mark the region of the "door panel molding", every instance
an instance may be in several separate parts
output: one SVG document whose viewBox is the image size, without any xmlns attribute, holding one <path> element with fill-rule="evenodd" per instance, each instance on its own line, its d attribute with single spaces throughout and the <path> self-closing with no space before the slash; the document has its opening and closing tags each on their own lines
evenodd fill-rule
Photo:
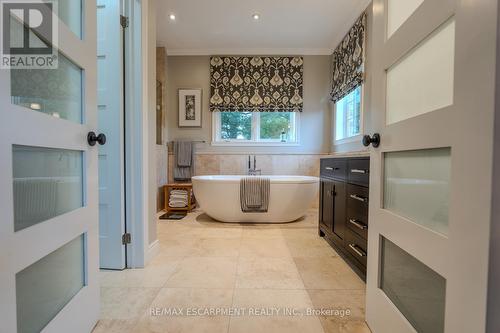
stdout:
<svg viewBox="0 0 500 333">
<path fill-rule="evenodd" d="M 387 69 L 410 51 L 455 14 L 456 0 L 443 0 L 437 1 L 425 0 L 417 9 L 394 33 L 388 40 L 385 32 L 382 37 L 381 35 L 374 36 L 374 43 L 379 43 L 383 46 L 381 52 L 381 57 L 383 60 L 384 68 Z M 384 5 L 384 14 L 387 18 L 387 11 Z M 384 22 L 383 30 L 387 32 L 386 25 Z"/>
<path fill-rule="evenodd" d="M 381 209 L 378 216 L 375 218 L 382 219 L 386 222 L 378 227 L 378 234 L 385 237 L 403 249 L 441 275 L 445 276 L 449 268 L 449 264 L 446 258 L 449 246 L 447 237 L 436 232 L 419 225 L 414 222 L 383 209 Z M 406 220 L 406 223 L 401 223 L 401 219 Z M 425 243 L 425 247 L 421 246 Z"/>
</svg>

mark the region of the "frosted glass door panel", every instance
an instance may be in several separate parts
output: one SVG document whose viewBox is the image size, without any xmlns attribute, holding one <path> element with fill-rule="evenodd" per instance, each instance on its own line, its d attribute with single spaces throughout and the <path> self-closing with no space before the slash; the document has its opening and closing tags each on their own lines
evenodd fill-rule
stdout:
<svg viewBox="0 0 500 333">
<path fill-rule="evenodd" d="M 453 104 L 454 76 L 455 30 L 455 22 L 453 18 L 442 26 L 402 59 L 387 70 L 386 124 L 391 124 L 429 112 L 448 106 Z"/>
<path fill-rule="evenodd" d="M 36 333 L 41 331 L 85 285 L 85 253 L 84 236 L 82 235 L 73 240 L 16 274 L 16 289 L 17 321 L 18 333 Z"/>
<path fill-rule="evenodd" d="M 406 318 L 418 333 L 444 333 L 444 328 L 446 287 L 446 280 L 440 275 L 399 247 L 385 238 L 382 238 L 381 266 L 380 287 L 397 308 Z"/>
<path fill-rule="evenodd" d="M 82 72 L 81 68 L 74 64 L 61 53 L 59 53 L 58 69 L 11 69 L 11 102 L 35 111 L 44 113 L 55 117 L 69 120 L 78 123 L 82 123 L 82 100 L 83 96 L 82 79 Z"/>
<path fill-rule="evenodd" d="M 80 38 L 82 37 L 82 0 L 58 0 L 57 4 L 58 8 L 58 16 L 70 29 L 74 34 Z"/>
<path fill-rule="evenodd" d="M 23 146 L 14 145 L 13 150 L 13 182 L 14 204 L 14 230 L 18 231 L 76 209 L 83 206 L 83 153 L 79 151 Z"/>
<path fill-rule="evenodd" d="M 384 192 L 384 208 L 430 229 L 446 235 L 448 231 L 448 218 L 450 183 L 450 164 L 451 150 L 447 148 L 385 153 Z"/>
<path fill-rule="evenodd" d="M 387 15 L 388 19 L 387 26 L 387 36 L 389 37 L 410 17 L 413 13 L 425 0 L 387 0 Z"/>
</svg>

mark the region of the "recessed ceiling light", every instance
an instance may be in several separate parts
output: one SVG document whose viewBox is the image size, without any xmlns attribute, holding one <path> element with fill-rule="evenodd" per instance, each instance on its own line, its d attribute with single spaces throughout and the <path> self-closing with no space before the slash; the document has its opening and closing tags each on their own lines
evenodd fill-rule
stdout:
<svg viewBox="0 0 500 333">
<path fill-rule="evenodd" d="M 252 16 L 253 19 L 255 20 L 259 20 L 260 18 L 260 14 L 256 13 L 255 12 Z"/>
<path fill-rule="evenodd" d="M 174 21 L 176 18 L 175 14 L 170 14 L 169 16 L 170 20 Z"/>
</svg>

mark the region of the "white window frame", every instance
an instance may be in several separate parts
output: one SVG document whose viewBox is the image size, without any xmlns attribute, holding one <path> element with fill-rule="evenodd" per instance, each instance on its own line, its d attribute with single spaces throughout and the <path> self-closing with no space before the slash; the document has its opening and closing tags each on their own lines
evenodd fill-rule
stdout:
<svg viewBox="0 0 500 333">
<path fill-rule="evenodd" d="M 361 87 L 360 98 L 361 96 L 360 107 L 360 119 L 359 134 L 349 137 L 337 140 L 336 138 L 337 106 L 338 101 L 334 103 L 334 108 L 332 124 L 333 124 L 332 128 L 333 142 L 334 145 L 338 145 L 355 142 L 359 141 L 362 138 L 364 130 L 364 90 L 365 88 L 363 84 L 359 87 Z"/>
<path fill-rule="evenodd" d="M 245 140 L 231 139 L 227 140 L 221 139 L 221 135 L 220 131 L 221 127 L 221 112 L 212 112 L 212 145 L 215 146 L 300 146 L 300 112 L 293 112 L 292 122 L 295 133 L 295 141 L 291 142 L 282 142 L 278 139 L 274 140 L 270 139 L 266 140 L 260 140 L 260 112 L 253 112 L 252 121 L 252 135 L 251 140 Z"/>
</svg>

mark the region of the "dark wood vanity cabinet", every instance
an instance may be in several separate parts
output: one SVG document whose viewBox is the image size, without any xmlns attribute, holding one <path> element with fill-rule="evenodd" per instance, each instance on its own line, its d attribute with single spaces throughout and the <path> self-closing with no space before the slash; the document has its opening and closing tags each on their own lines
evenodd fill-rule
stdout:
<svg viewBox="0 0 500 333">
<path fill-rule="evenodd" d="M 354 158 L 326 158 L 321 160 L 321 178 L 319 224 L 319 234 L 326 239 L 363 279 L 366 279 L 368 224 L 369 180 L 369 166 L 370 162 L 368 157 L 358 157 Z"/>
<path fill-rule="evenodd" d="M 324 179 L 321 182 L 322 191 L 321 189 L 321 215 L 320 222 L 327 230 L 331 231 L 333 237 L 334 237 L 339 241 L 345 238 L 346 225 L 341 221 L 344 221 L 346 217 L 346 208 L 345 204 L 346 198 L 346 184 L 340 181 Z"/>
<path fill-rule="evenodd" d="M 321 188 L 320 193 L 321 200 L 320 205 L 320 224 L 329 230 L 333 231 L 334 211 L 334 181 L 329 180 L 321 180 L 320 184 Z"/>
</svg>

